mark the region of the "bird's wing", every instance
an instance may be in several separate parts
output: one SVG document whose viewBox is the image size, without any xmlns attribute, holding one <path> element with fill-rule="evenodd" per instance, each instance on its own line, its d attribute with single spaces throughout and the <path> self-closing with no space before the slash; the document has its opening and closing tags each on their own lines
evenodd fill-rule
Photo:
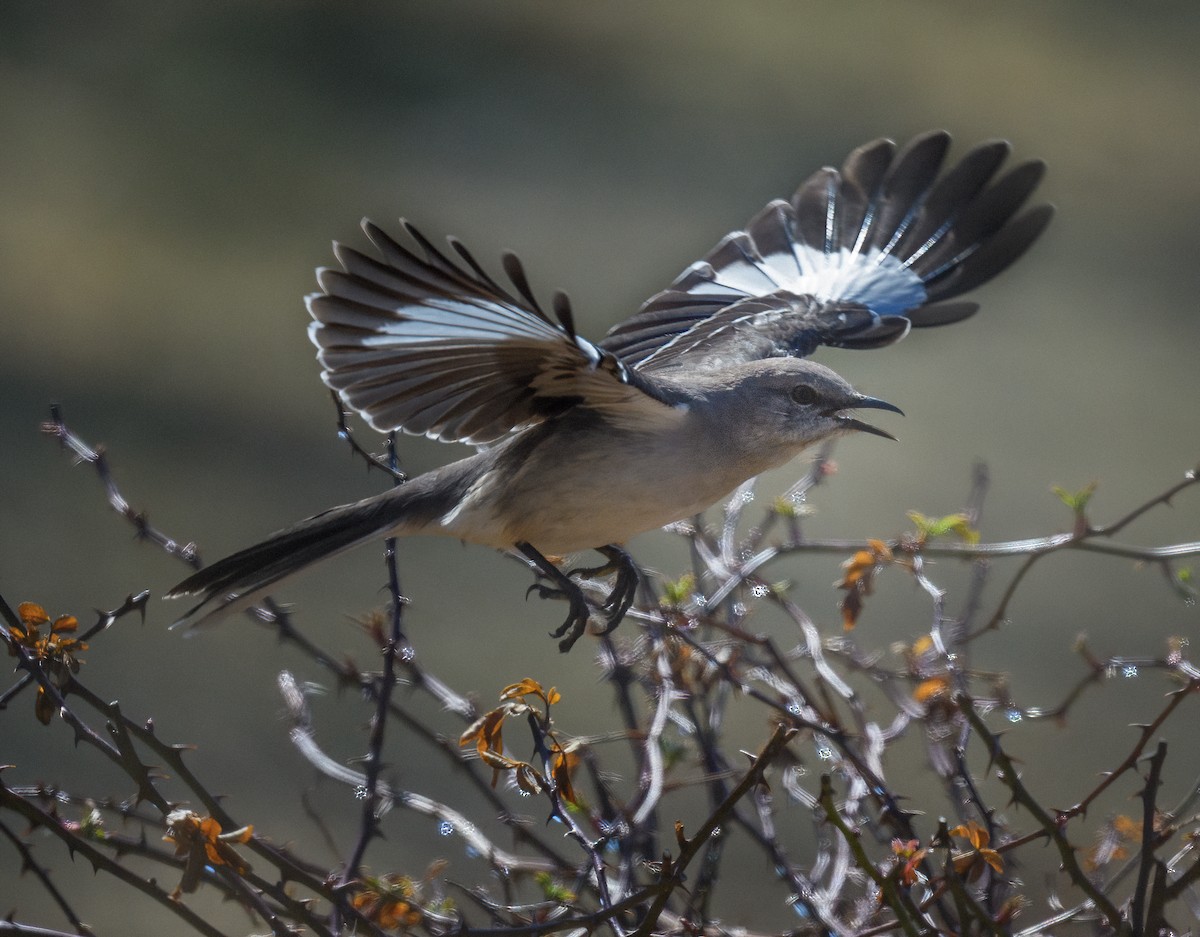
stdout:
<svg viewBox="0 0 1200 937">
<path fill-rule="evenodd" d="M 668 289 L 650 298 L 636 314 L 613 328 L 599 345 L 644 372 L 683 363 L 702 366 L 777 355 L 806 356 L 821 344 L 849 347 L 874 347 L 900 340 L 911 327 L 943 325 L 974 314 L 977 304 L 950 300 L 987 281 L 1016 260 L 1044 229 L 1053 212 L 1047 204 L 1017 215 L 1045 173 L 1041 161 L 1028 161 L 995 178 L 1010 149 L 1004 140 L 976 146 L 948 171 L 941 171 L 951 138 L 940 130 L 917 137 L 899 151 L 890 140 L 877 140 L 852 151 L 840 170 L 825 167 L 802 184 L 790 202 L 775 200 L 749 222 L 745 230 L 728 234 L 705 258 L 689 267 Z"/>
<path fill-rule="evenodd" d="M 452 262 L 407 222 L 401 222 L 424 256 L 409 250 L 367 220 L 362 225 L 382 260 L 337 243 L 333 250 L 343 269 L 318 269 L 320 291 L 305 299 L 313 321 L 308 332 L 317 349 L 324 382 L 378 431 L 395 430 L 481 445 L 581 404 L 625 415 L 629 421 L 666 416 L 671 410 L 652 381 L 644 381 L 611 353 L 576 335 L 566 295 L 555 295 L 553 320 L 537 304 L 519 261 L 510 253 L 503 261 L 517 296 L 494 281 L 456 239 L 448 242 L 463 264 Z"/>
</svg>

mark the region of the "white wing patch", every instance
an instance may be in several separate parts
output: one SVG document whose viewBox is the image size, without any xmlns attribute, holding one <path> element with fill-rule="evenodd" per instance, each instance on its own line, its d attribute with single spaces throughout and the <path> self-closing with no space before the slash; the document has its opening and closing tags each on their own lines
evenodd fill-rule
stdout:
<svg viewBox="0 0 1200 937">
<path fill-rule="evenodd" d="M 880 315 L 898 314 L 925 303 L 926 291 L 922 280 L 897 258 L 876 248 L 860 253 L 844 248 L 829 253 L 793 240 L 791 255 L 776 253 L 759 258 L 744 249 L 745 232 L 737 232 L 729 237 L 742 242 L 744 257 L 717 270 L 703 262 L 691 266 L 685 275 L 704 280 L 689 285 L 688 292 L 694 295 L 716 294 L 731 291 L 752 296 L 783 290 L 799 295 L 810 295 L 823 302 L 840 300 L 861 303 Z"/>
</svg>

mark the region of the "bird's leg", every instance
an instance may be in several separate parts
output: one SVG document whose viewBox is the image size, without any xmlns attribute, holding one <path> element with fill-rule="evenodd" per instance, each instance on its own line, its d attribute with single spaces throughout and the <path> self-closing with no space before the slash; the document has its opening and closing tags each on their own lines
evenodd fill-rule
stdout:
<svg viewBox="0 0 1200 937">
<path fill-rule="evenodd" d="M 590 610 L 581 588 L 571 577 L 576 575 L 590 578 L 617 573 L 613 588 L 600 608 L 605 614 L 606 626 L 602 634 L 610 633 L 627 613 L 634 601 L 641 574 L 631 556 L 619 546 L 608 545 L 596 549 L 609 561 L 605 565 L 589 568 L 576 568 L 565 573 L 528 543 L 518 543 L 517 548 L 528 560 L 533 568 L 550 581 L 552 586 L 536 582 L 527 590 L 527 595 L 536 591 L 540 598 L 566 598 L 570 604 L 570 611 L 566 620 L 551 636 L 563 639 L 559 646 L 563 652 L 569 651 L 585 630 L 590 616 Z"/>
<path fill-rule="evenodd" d="M 515 546 L 528 559 L 534 568 L 554 584 L 549 586 L 536 582 L 528 589 L 526 595 L 536 591 L 540 598 L 566 598 L 570 606 L 569 614 L 561 626 L 550 634 L 553 638 L 562 638 L 559 644 L 560 651 L 566 654 L 583 633 L 589 621 L 590 611 L 581 588 L 556 566 L 529 543 L 521 542 Z"/>
</svg>

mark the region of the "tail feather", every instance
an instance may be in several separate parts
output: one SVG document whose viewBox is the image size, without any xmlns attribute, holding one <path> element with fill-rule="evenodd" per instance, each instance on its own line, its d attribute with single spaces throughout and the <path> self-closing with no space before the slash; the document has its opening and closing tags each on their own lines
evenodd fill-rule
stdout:
<svg viewBox="0 0 1200 937">
<path fill-rule="evenodd" d="M 482 455 L 475 455 L 422 475 L 390 491 L 319 513 L 198 571 L 172 588 L 164 597 L 203 596 L 199 602 L 171 626 L 191 628 L 249 605 L 272 587 L 312 565 L 368 541 L 390 536 L 404 536 L 427 532 L 447 532 L 439 521 L 463 499 L 488 466 Z"/>
<path fill-rule="evenodd" d="M 383 535 L 403 521 L 404 505 L 383 495 L 357 503 L 340 506 L 318 514 L 272 535 L 265 540 L 222 559 L 198 571 L 171 589 L 165 598 L 200 595 L 203 599 L 171 626 L 192 628 L 212 618 L 248 606 L 268 589 L 313 564 Z"/>
</svg>

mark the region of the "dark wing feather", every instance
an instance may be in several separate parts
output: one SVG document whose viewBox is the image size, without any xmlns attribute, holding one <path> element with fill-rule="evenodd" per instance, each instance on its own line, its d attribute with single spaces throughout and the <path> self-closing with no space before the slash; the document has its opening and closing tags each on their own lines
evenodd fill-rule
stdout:
<svg viewBox="0 0 1200 937">
<path fill-rule="evenodd" d="M 322 379 L 378 431 L 401 430 L 445 440 L 482 444 L 581 404 L 603 409 L 617 402 L 633 403 L 632 410 L 666 408 L 653 394 L 654 386 L 633 376 L 613 355 L 576 336 L 565 295 L 555 296 L 556 322 L 539 308 L 519 260 L 508 254 L 504 266 L 519 296 L 514 296 L 492 279 L 458 241 L 449 242 L 466 267 L 453 263 L 406 221 L 401 224 L 422 252 L 415 253 L 366 220 L 362 225 L 382 261 L 337 243 L 333 249 L 343 269 L 320 269 L 317 278 L 322 291 L 307 297 L 311 335 L 323 368 Z"/>
<path fill-rule="evenodd" d="M 843 164 L 838 194 L 838 243 L 853 245 L 857 243 L 863 231 L 868 229 L 871 215 L 874 211 L 874 200 L 883 179 L 895 155 L 896 146 L 891 140 L 881 139 L 861 146 L 849 155 Z"/>
<path fill-rule="evenodd" d="M 790 202 L 773 201 L 742 230 L 726 236 L 705 258 L 688 268 L 668 289 L 649 299 L 639 312 L 614 328 L 599 345 L 645 373 L 686 362 L 702 366 L 770 355 L 807 355 L 821 344 L 873 348 L 903 338 L 910 326 L 925 327 L 955 322 L 974 313 L 978 306 L 968 301 L 945 302 L 987 281 L 1017 259 L 1044 229 L 1053 211 L 1046 205 L 1017 216 L 1044 174 L 1043 163 L 1027 161 L 993 182 L 1010 149 L 1004 141 L 989 141 L 974 148 L 950 169 L 942 171 L 950 136 L 939 131 L 921 135 L 899 150 L 888 140 L 877 140 L 852 151 L 839 170 L 825 168 L 803 182 Z M 767 328 L 769 341 L 755 332 Z"/>
<path fill-rule="evenodd" d="M 869 252 L 872 248 L 889 254 L 896 247 L 901 238 L 917 222 L 925 200 L 943 164 L 950 142 L 949 134 L 934 131 L 920 136 L 911 141 L 896 154 L 889 167 L 878 196 L 873 202 L 876 207 L 865 233 L 863 252 Z M 844 249 L 853 245 L 837 245 Z"/>
</svg>

